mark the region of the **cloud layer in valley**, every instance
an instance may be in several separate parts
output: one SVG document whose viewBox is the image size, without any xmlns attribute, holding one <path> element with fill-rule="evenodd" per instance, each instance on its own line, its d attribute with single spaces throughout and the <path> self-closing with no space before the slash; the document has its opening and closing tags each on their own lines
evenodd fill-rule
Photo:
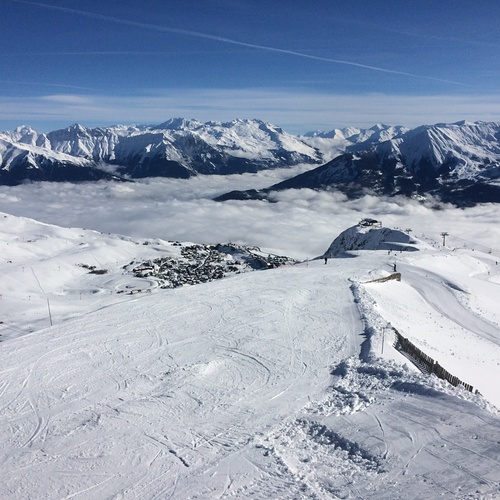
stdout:
<svg viewBox="0 0 500 500">
<path fill-rule="evenodd" d="M 222 203 L 214 202 L 213 197 L 234 189 L 262 188 L 292 175 L 290 170 L 279 170 L 239 176 L 201 176 L 187 180 L 167 179 L 154 179 L 133 183 L 114 183 L 104 182 L 72 185 L 67 183 L 37 183 L 13 187 L 0 186 L 0 211 L 68 227 L 79 227 L 143 238 L 154 238 L 205 243 L 232 242 L 259 246 L 268 251 L 285 254 L 300 259 L 312 258 L 323 253 L 338 234 L 365 217 L 374 217 L 390 227 L 411 228 L 415 236 L 425 235 L 441 241 L 440 232 L 449 232 L 448 243 L 455 246 L 467 245 L 490 250 L 500 256 L 500 217 L 496 205 L 486 205 L 465 209 L 441 205 L 437 211 L 431 202 L 424 204 L 404 198 L 383 199 L 367 195 L 361 199 L 349 201 L 341 193 L 307 190 L 290 190 L 274 194 L 274 203 L 262 201 L 231 201 Z M 306 167 L 296 167 L 293 172 L 298 173 Z"/>
</svg>

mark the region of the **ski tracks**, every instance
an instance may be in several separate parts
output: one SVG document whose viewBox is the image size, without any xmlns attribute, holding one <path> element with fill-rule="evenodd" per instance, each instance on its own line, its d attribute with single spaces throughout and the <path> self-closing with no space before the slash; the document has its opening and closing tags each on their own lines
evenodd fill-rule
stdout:
<svg viewBox="0 0 500 500">
<path fill-rule="evenodd" d="M 489 420 L 472 404 L 433 390 L 425 386 L 425 377 L 419 374 L 410 374 L 390 364 L 374 366 L 354 359 L 336 371 L 338 379 L 332 386 L 333 393 L 326 398 L 337 400 L 325 406 L 326 400 L 308 405 L 297 418 L 284 424 L 262 438 L 262 445 L 288 467 L 295 478 L 307 485 L 307 490 L 316 494 L 321 498 L 363 498 L 378 499 L 393 498 L 395 491 L 408 491 L 408 498 L 413 499 L 408 489 L 418 483 L 419 498 L 433 498 L 437 491 L 449 498 L 494 498 L 500 494 L 499 443 L 493 448 L 486 444 L 499 420 L 493 414 Z M 352 406 L 349 391 L 353 391 L 359 396 L 369 391 L 372 396 L 364 406 Z M 396 397 L 399 391 L 408 392 L 404 402 Z M 476 425 L 474 415 L 481 419 L 482 427 Z M 342 411 L 342 403 L 347 406 Z"/>
<path fill-rule="evenodd" d="M 410 284 L 420 295 L 430 307 L 459 326 L 472 332 L 480 337 L 492 342 L 497 345 L 499 341 L 499 333 L 498 326 L 491 323 L 468 308 L 458 299 L 450 286 L 445 286 L 444 278 L 428 271 L 421 270 L 415 267 L 403 266 L 405 278 Z"/>
<path fill-rule="evenodd" d="M 59 352 L 63 351 L 63 347 L 56 347 L 48 350 L 33 362 L 28 372 L 20 383 L 20 389 L 15 395 L 11 396 L 8 402 L 3 405 L 2 412 L 6 418 L 16 422 L 16 426 L 18 433 L 22 432 L 24 435 L 23 440 L 19 443 L 20 447 L 31 447 L 36 441 L 43 442 L 51 416 L 51 397 L 47 388 L 51 384 L 51 380 L 58 374 L 56 373 L 47 377 L 46 372 L 43 368 L 45 360 L 49 360 Z M 5 393 L 12 384 L 17 385 L 16 379 L 20 374 L 15 372 L 10 374 L 11 380 L 6 382 L 7 387 Z M 22 409 L 29 405 L 31 416 Z M 29 426 L 32 430 L 28 431 Z M 20 419 L 20 414 L 23 415 Z"/>
</svg>

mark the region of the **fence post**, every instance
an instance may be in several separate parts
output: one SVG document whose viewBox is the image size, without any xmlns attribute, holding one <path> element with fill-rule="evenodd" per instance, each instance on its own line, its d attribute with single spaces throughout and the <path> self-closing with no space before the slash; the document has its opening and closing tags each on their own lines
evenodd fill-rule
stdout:
<svg viewBox="0 0 500 500">
<path fill-rule="evenodd" d="M 53 326 L 51 313 L 49 300 L 47 297 L 47 303 L 49 316 L 50 326 Z"/>
</svg>

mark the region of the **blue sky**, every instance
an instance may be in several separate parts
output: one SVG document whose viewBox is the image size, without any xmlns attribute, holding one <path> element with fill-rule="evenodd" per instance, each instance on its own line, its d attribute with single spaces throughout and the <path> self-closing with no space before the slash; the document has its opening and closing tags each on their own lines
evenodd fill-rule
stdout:
<svg viewBox="0 0 500 500">
<path fill-rule="evenodd" d="M 77 122 L 87 126 L 139 123 L 155 124 L 177 116 L 207 121 L 240 118 L 261 118 L 294 133 L 345 126 L 370 126 L 378 122 L 415 126 L 420 124 L 463 120 L 500 121 L 500 2 L 488 0 L 393 1 L 331 0 L 175 0 L 0 0 L 0 130 L 10 130 L 23 123 L 45 132 Z"/>
</svg>

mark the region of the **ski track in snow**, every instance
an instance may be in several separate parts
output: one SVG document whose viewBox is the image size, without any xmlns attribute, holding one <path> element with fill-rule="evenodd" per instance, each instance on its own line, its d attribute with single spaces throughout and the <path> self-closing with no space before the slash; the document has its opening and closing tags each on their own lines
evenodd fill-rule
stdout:
<svg viewBox="0 0 500 500">
<path fill-rule="evenodd" d="M 384 324 L 402 317 L 389 318 L 384 296 L 396 303 L 415 292 L 432 312 L 491 342 L 498 341 L 498 329 L 459 302 L 442 277 L 402 262 L 403 283 L 356 285 L 366 291 L 353 296 L 352 282 L 363 282 L 367 276 L 386 275 L 391 263 L 383 252 L 360 253 L 355 259 L 331 259 L 326 267 L 322 261 L 245 274 L 207 284 L 145 294 L 127 302 L 106 305 L 93 312 L 0 344 L 0 498 L 158 498 L 295 498 L 436 499 L 494 499 L 500 497 L 500 417 L 480 398 L 376 354 Z"/>
<path fill-rule="evenodd" d="M 354 344 L 346 339 L 353 329 L 354 312 L 346 321 L 328 314 L 329 304 L 315 281 L 324 279 L 323 275 L 299 268 L 266 272 L 263 289 L 256 294 L 255 288 L 265 275 L 253 273 L 220 283 L 173 291 L 162 301 L 147 297 L 136 303 L 123 306 L 125 311 L 133 307 L 137 312 L 124 325 L 120 320 L 119 306 L 99 310 L 91 322 L 87 316 L 59 329 L 45 330 L 35 342 L 33 334 L 19 339 L 20 346 L 10 356 L 35 360 L 30 373 L 14 369 L 7 374 L 10 382 L 3 390 L 2 447 L 5 454 L 4 471 L 13 457 L 12 450 L 19 444 L 29 450 L 22 460 L 30 461 L 28 455 L 41 453 L 60 457 L 65 468 L 73 469 L 81 460 L 108 478 L 93 489 L 94 494 L 102 494 L 120 480 L 114 472 L 116 457 L 127 468 L 130 484 L 123 490 L 126 496 L 159 495 L 171 489 L 171 477 L 160 472 L 164 467 L 196 470 L 247 443 L 256 432 L 264 430 L 306 404 L 310 395 L 325 389 L 332 359 L 355 354 Z M 132 462 L 149 463 L 151 470 L 159 466 L 158 478 L 144 490 L 141 477 L 145 470 L 129 462 L 134 449 L 141 450 Z M 82 474 L 76 484 L 67 487 L 66 495 L 83 494 L 94 480 Z M 14 475 L 10 474 L 3 487 L 6 492 L 23 495 L 15 486 Z M 290 278 L 301 280 L 301 288 L 290 292 L 288 284 Z M 348 290 L 339 285 L 332 293 L 349 294 Z M 55 483 L 59 473 L 44 483 Z M 55 444 L 59 439 L 66 443 L 63 448 Z M 21 379 L 21 391 L 15 391 Z M 60 366 L 69 367 L 61 373 Z M 30 467 L 37 469 L 35 460 Z"/>
<path fill-rule="evenodd" d="M 414 267 L 411 269 L 406 265 L 401 266 L 405 276 L 405 282 L 407 282 L 424 298 L 426 302 L 443 316 L 453 321 L 464 328 L 482 337 L 495 343 L 500 343 L 500 331 L 497 326 L 490 323 L 463 306 L 463 305 L 457 298 L 453 291 L 453 285 L 444 281 L 443 278 L 429 271 L 419 269 Z"/>
</svg>

